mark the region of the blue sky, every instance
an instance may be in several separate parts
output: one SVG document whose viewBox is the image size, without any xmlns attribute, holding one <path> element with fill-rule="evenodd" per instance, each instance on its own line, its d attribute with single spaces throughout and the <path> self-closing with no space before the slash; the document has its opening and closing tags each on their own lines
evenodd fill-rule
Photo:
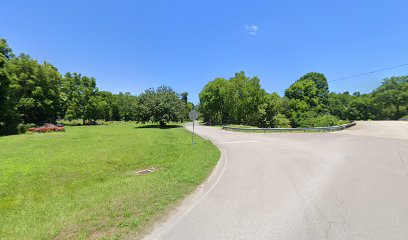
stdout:
<svg viewBox="0 0 408 240">
<path fill-rule="evenodd" d="M 259 76 L 263 87 L 269 92 L 275 91 L 282 94 L 285 89 L 302 75 L 312 71 L 323 72 L 331 80 L 396 65 L 408 63 L 408 1 L 352 1 L 348 0 L 328 1 L 179 1 L 119 1 L 26 1 L 14 0 L 1 2 L 2 14 L 0 36 L 7 39 L 15 53 L 25 52 L 37 60 L 50 62 L 62 72 L 76 72 L 96 77 L 99 89 L 115 92 L 130 92 L 136 95 L 147 88 L 167 84 L 179 92 L 189 91 L 191 101 L 198 103 L 198 94 L 206 83 L 217 77 L 231 77 L 235 72 L 244 71 L 250 76 Z M 331 82 L 330 91 L 352 91 L 369 92 L 379 85 L 384 77 L 408 74 L 408 66 L 359 77 Z"/>
</svg>

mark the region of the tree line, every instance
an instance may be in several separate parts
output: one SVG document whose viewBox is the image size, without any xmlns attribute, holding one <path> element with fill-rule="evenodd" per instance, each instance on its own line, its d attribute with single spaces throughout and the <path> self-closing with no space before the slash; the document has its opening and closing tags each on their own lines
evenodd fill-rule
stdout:
<svg viewBox="0 0 408 240">
<path fill-rule="evenodd" d="M 47 62 L 41 63 L 25 54 L 15 56 L 5 40 L 0 38 L 0 135 L 19 133 L 20 126 L 28 124 L 42 124 L 46 122 L 54 122 L 58 119 L 74 120 L 81 119 L 82 124 L 89 124 L 98 119 L 113 121 L 159 122 L 162 126 L 171 121 L 182 121 L 188 118 L 188 112 L 195 106 L 188 99 L 188 93 L 177 94 L 171 87 L 163 86 L 153 89 L 149 89 L 137 96 L 127 93 L 114 94 L 108 91 L 101 91 L 97 88 L 96 79 L 76 73 L 61 74 L 56 67 Z M 349 92 L 339 93 L 330 92 L 327 79 L 323 74 L 314 72 L 308 73 L 297 80 L 281 96 L 275 92 L 268 93 L 262 88 L 258 77 L 247 77 L 244 72 L 239 72 L 229 79 L 217 78 L 205 85 L 199 95 L 200 102 L 198 107 L 204 122 L 211 124 L 240 124 L 263 127 L 315 127 L 341 124 L 343 120 L 373 120 L 398 119 L 408 114 L 408 76 L 387 77 L 378 88 L 368 94 L 355 93 L 351 94 Z"/>
<path fill-rule="evenodd" d="M 98 119 L 109 121 L 118 121 L 159 122 L 162 126 L 171 121 L 182 121 L 187 118 L 189 110 L 193 109 L 193 104 L 188 102 L 188 93 L 177 94 L 174 90 L 166 86 L 162 86 L 155 89 L 149 89 L 137 96 L 127 93 L 114 94 L 108 91 L 101 91 L 97 88 L 96 79 L 76 73 L 67 73 L 63 75 L 51 64 L 47 62 L 41 63 L 25 54 L 15 56 L 5 39 L 0 39 L 0 135 L 14 134 L 19 132 L 20 126 L 27 124 L 42 124 L 48 122 L 55 123 L 57 119 L 63 119 L 72 120 L 81 119 L 82 124 L 88 124 Z"/>
<path fill-rule="evenodd" d="M 345 120 L 384 120 L 389 119 L 396 120 L 408 114 L 408 76 L 391 77 L 384 79 L 381 85 L 369 94 L 362 94 L 358 92 L 351 94 L 349 92 L 339 93 L 330 92 L 327 79 L 324 74 L 312 72 L 301 77 L 284 91 L 284 97 L 274 92 L 269 94 L 261 87 L 259 77 L 247 77 L 243 71 L 228 79 L 217 78 L 207 84 L 199 94 L 200 102 L 199 109 L 205 122 L 209 124 L 239 124 L 263 127 L 317 127 L 341 124 Z"/>
</svg>

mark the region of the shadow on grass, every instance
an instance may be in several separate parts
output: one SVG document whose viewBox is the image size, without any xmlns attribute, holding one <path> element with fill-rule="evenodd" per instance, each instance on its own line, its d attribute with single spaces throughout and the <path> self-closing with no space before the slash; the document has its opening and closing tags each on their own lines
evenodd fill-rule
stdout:
<svg viewBox="0 0 408 240">
<path fill-rule="evenodd" d="M 160 125 L 154 124 L 147 124 L 149 125 L 144 125 L 135 127 L 135 129 L 147 129 L 145 128 L 150 129 L 167 129 L 180 128 L 183 126 L 177 125 L 166 125 L 162 127 Z"/>
</svg>

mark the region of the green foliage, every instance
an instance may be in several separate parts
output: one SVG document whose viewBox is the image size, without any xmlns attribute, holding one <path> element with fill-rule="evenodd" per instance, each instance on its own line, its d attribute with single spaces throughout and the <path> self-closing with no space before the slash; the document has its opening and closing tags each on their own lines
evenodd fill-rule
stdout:
<svg viewBox="0 0 408 240">
<path fill-rule="evenodd" d="M 284 116 L 288 119 L 292 127 L 311 127 L 341 124 L 340 120 L 397 119 L 406 114 L 408 110 L 408 91 L 407 76 L 386 78 L 382 85 L 371 94 L 361 94 L 357 92 L 352 95 L 348 92 L 340 93 L 329 93 L 327 78 L 321 73 L 309 73 L 301 77 L 285 91 L 285 97 L 281 98 L 277 93 L 268 94 L 260 87 L 258 78 L 247 78 L 242 71 L 228 80 L 221 78 L 217 78 L 207 84 L 200 93 L 200 105 L 199 110 L 203 116 L 204 121 L 213 124 L 239 124 L 263 127 L 278 127 L 274 118 L 279 114 L 278 120 Z M 282 125 L 288 126 L 286 120 Z"/>
<path fill-rule="evenodd" d="M 374 90 L 373 95 L 374 99 L 379 105 L 380 109 L 391 109 L 391 111 L 387 114 L 387 118 L 395 119 L 399 119 L 404 115 L 408 113 L 408 76 L 402 76 L 396 77 L 386 78 L 383 82 L 381 86 Z"/>
<path fill-rule="evenodd" d="M 372 119 L 376 120 L 391 119 L 395 120 L 408 113 L 408 76 L 396 77 L 386 78 L 381 85 L 370 94 L 362 94 L 356 91 L 352 96 L 347 92 L 340 94 L 330 93 L 330 112 L 334 115 L 338 116 L 342 119 L 359 120 L 367 120 Z"/>
<path fill-rule="evenodd" d="M 9 74 L 5 67 L 7 64 L 14 56 L 5 39 L 0 39 L 0 135 L 13 134 L 17 133 L 17 126 L 20 120 L 19 115 L 17 111 L 10 90 L 10 82 Z"/>
<path fill-rule="evenodd" d="M 339 118 L 335 116 L 328 114 L 324 114 L 324 115 L 311 111 L 307 112 L 305 112 L 298 115 L 297 123 L 298 127 L 304 127 L 308 128 L 313 127 L 322 127 L 335 126 L 339 124 Z"/>
<path fill-rule="evenodd" d="M 156 89 L 149 89 L 147 90 L 139 96 L 139 102 L 137 114 L 137 120 L 141 122 L 159 122 L 162 127 L 167 123 L 172 121 L 175 122 L 179 121 L 183 121 L 185 116 L 186 106 L 184 102 L 179 98 L 178 94 L 169 87 L 165 86 L 161 86 Z"/>
<path fill-rule="evenodd" d="M 74 119 L 82 119 L 85 124 L 85 120 L 94 120 L 101 116 L 96 113 L 101 104 L 107 104 L 100 102 L 105 100 L 97 95 L 98 91 L 96 84 L 96 80 L 92 77 L 90 78 L 77 73 L 66 73 L 63 79 L 63 82 L 66 87 L 64 89 L 64 93 L 67 97 L 65 98 L 67 99 L 64 105 L 65 118 L 69 120 Z"/>
<path fill-rule="evenodd" d="M 273 127 L 278 128 L 290 128 L 291 126 L 290 120 L 284 115 L 280 113 L 277 113 L 273 118 Z"/>
<path fill-rule="evenodd" d="M 18 123 L 17 130 L 18 128 L 18 133 L 21 134 L 22 134 L 26 133 L 28 129 L 25 124 L 20 123 L 19 125 Z"/>
<path fill-rule="evenodd" d="M 333 115 L 338 116 L 342 119 L 350 119 L 349 109 L 349 105 L 353 97 L 349 92 L 340 93 L 336 93 L 332 92 L 329 96 L 330 108 L 330 113 Z"/>
<path fill-rule="evenodd" d="M 120 92 L 119 94 L 113 94 L 112 99 L 112 113 L 111 120 L 120 121 L 135 121 L 137 117 L 137 113 L 138 99 L 137 97 L 132 95 L 129 92 L 123 93 Z M 109 119 L 104 118 L 108 121 Z"/>
<path fill-rule="evenodd" d="M 181 100 L 175 92 L 167 87 L 161 87 L 156 90 L 148 91 L 140 96 L 143 102 L 139 102 L 139 97 L 128 92 L 116 94 L 105 91 L 99 91 L 96 85 L 96 78 L 85 76 L 78 73 L 67 73 L 62 77 L 56 68 L 47 62 L 41 64 L 23 53 L 16 58 L 4 39 L 0 39 L 0 135 L 14 134 L 24 131 L 23 127 L 25 123 L 43 124 L 47 122 L 54 122 L 58 119 L 65 118 L 69 121 L 81 120 L 81 125 L 93 124 L 100 119 L 107 121 L 157 121 L 164 125 L 167 121 L 181 121 L 187 118 L 188 112 L 195 106 L 187 101 L 188 92 L 181 93 Z M 145 99 L 151 96 L 153 99 Z"/>
<path fill-rule="evenodd" d="M 21 54 L 20 56 L 9 60 L 5 66 L 5 71 L 7 72 L 9 80 L 9 100 L 8 105 L 17 111 L 21 120 L 24 122 L 33 122 L 37 123 L 49 121 L 55 121 L 57 116 L 59 100 L 59 87 L 60 75 L 55 67 L 48 63 L 39 64 L 36 60 L 31 59 L 28 55 Z"/>
<path fill-rule="evenodd" d="M 348 109 L 348 119 L 357 120 L 364 120 L 375 119 L 374 111 L 375 112 L 376 111 L 373 100 L 372 96 L 368 94 L 364 94 L 362 95 L 353 96 L 353 97 L 349 104 Z"/>
<path fill-rule="evenodd" d="M 188 112 L 195 106 L 188 101 L 188 93 L 184 92 L 179 95 L 167 86 L 147 90 L 139 96 L 133 96 L 130 92 L 115 94 L 105 91 L 99 91 L 96 85 L 96 79 L 76 73 L 67 73 L 62 77 L 56 68 L 47 62 L 40 63 L 24 54 L 16 57 L 4 39 L 0 39 L 0 135 L 20 133 L 19 124 L 31 123 L 40 124 L 62 118 L 73 120 L 82 119 L 82 125 L 93 123 L 99 119 L 106 121 L 146 121 L 160 122 L 162 126 L 171 121 L 182 121 L 188 118 Z M 386 78 L 381 85 L 370 94 L 330 93 L 326 77 L 320 73 L 313 72 L 305 74 L 285 90 L 284 98 L 275 93 L 269 94 L 261 87 L 259 78 L 246 76 L 244 72 L 239 72 L 229 79 L 217 78 L 205 85 L 199 95 L 200 101 L 198 109 L 204 121 L 211 124 L 237 124 L 264 127 L 274 127 L 287 124 L 286 120 L 278 124 L 277 120 L 288 118 L 292 127 L 325 125 L 322 115 L 330 114 L 344 120 L 365 120 L 398 119 L 408 114 L 408 76 Z"/>
<path fill-rule="evenodd" d="M 291 111 L 298 113 L 313 111 L 321 113 L 328 110 L 329 99 L 329 95 L 327 79 L 323 74 L 319 73 L 312 73 L 307 74 L 303 76 L 293 84 L 289 88 L 285 90 L 285 95 L 291 102 Z"/>
<path fill-rule="evenodd" d="M 270 94 L 266 94 L 264 99 L 264 103 L 261 105 L 260 110 L 260 116 L 258 121 L 258 126 L 263 128 L 268 127 L 277 127 L 275 124 L 274 117 L 283 112 L 284 108 L 284 101 L 277 93 L 274 93 Z M 281 116 L 278 117 L 281 118 Z"/>
<path fill-rule="evenodd" d="M 244 72 L 235 73 L 235 76 L 226 81 L 224 78 L 217 78 L 207 84 L 199 94 L 200 100 L 200 112 L 203 116 L 204 121 L 214 124 L 234 124 L 257 125 L 266 93 L 260 86 L 260 80 L 256 77 L 250 78 L 245 76 Z"/>
<path fill-rule="evenodd" d="M 223 78 L 217 78 L 212 81 L 206 84 L 203 89 L 199 94 L 200 101 L 200 105 L 199 110 L 202 115 L 205 122 L 209 122 L 211 124 L 226 124 L 229 116 L 228 112 L 225 106 L 226 96 L 225 90 L 227 84 L 227 80 Z"/>
</svg>

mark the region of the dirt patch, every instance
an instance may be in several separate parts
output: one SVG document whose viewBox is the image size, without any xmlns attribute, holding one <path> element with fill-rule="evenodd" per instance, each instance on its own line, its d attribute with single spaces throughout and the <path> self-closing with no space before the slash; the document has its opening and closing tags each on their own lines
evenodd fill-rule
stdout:
<svg viewBox="0 0 408 240">
<path fill-rule="evenodd" d="M 152 173 L 157 171 L 160 169 L 153 167 L 150 168 L 138 170 L 135 170 L 128 173 L 130 175 L 144 175 Z"/>
</svg>

